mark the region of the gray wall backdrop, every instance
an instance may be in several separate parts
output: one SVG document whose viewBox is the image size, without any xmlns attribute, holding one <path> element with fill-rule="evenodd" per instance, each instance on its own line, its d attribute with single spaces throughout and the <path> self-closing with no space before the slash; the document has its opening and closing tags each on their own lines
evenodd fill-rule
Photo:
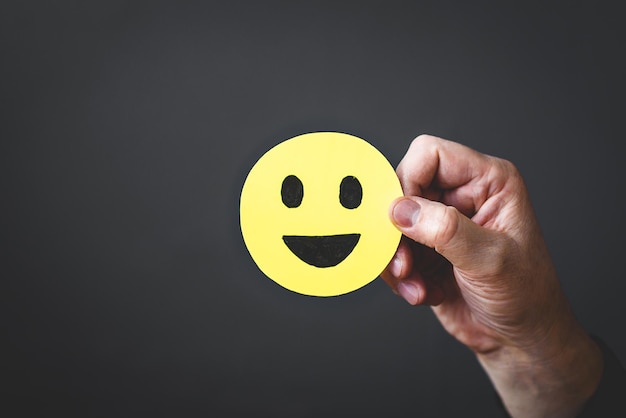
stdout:
<svg viewBox="0 0 626 418">
<path fill-rule="evenodd" d="M 258 157 L 277 142 L 307 131 L 339 130 L 368 139 L 396 166 L 413 138 L 426 131 L 514 161 L 524 176 L 563 284 L 582 325 L 604 339 L 626 362 L 624 249 L 625 243 L 624 74 L 624 31 L 616 2 L 535 2 L 309 2 L 111 1 L 4 2 L 0 14 L 0 127 L 2 287 L 0 291 L 3 401 L 0 406 L 16 416 L 270 416 L 274 417 L 363 416 L 490 416 L 496 413 L 490 384 L 470 352 L 442 331 L 428 307 L 410 307 L 378 280 L 359 291 L 337 298 L 306 298 L 279 287 L 260 273 L 244 248 L 238 224 L 238 196 L 246 174 Z"/>
</svg>

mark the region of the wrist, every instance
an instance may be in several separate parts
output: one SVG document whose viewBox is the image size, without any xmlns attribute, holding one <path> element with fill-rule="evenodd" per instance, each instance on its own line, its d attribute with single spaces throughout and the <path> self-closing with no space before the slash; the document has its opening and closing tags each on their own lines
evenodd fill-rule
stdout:
<svg viewBox="0 0 626 418">
<path fill-rule="evenodd" d="M 518 345 L 506 344 L 491 352 L 477 354 L 478 359 L 490 378 L 506 407 L 512 416 L 540 416 L 563 417 L 574 416 L 594 393 L 600 380 L 602 372 L 602 355 L 600 349 L 576 321 L 570 316 L 555 324 L 548 334 L 533 344 Z"/>
</svg>

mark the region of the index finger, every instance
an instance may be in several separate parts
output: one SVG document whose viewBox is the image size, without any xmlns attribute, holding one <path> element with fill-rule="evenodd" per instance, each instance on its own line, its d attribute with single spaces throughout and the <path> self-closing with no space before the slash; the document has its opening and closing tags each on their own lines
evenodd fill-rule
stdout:
<svg viewBox="0 0 626 418">
<path fill-rule="evenodd" d="M 455 207 L 467 216 L 472 216 L 502 182 L 495 172 L 496 164 L 494 158 L 474 150 L 462 144 L 429 135 L 419 135 L 411 144 L 406 154 L 399 164 L 396 171 L 401 183 L 403 191 L 406 196 L 419 196 L 438 201 Z"/>
</svg>

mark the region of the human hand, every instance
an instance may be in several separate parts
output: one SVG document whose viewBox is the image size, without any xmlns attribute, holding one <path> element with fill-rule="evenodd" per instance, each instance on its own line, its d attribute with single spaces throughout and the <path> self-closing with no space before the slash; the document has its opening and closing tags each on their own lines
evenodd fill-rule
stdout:
<svg viewBox="0 0 626 418">
<path fill-rule="evenodd" d="M 600 376 L 601 360 L 598 349 L 576 321 L 562 291 L 521 176 L 511 162 L 482 154 L 460 144 L 423 134 L 413 142 L 396 170 L 406 196 L 391 204 L 390 217 L 404 235 L 394 258 L 381 276 L 398 293 L 413 305 L 432 305 L 436 316 L 448 332 L 476 353 L 510 412 L 517 415 L 533 415 L 545 400 L 543 411 L 557 416 L 573 414 L 594 391 Z M 525 396 L 519 378 L 530 385 Z M 567 371 L 577 361 L 577 372 Z M 564 393 L 563 382 L 571 386 Z M 574 405 L 563 409 L 564 401 Z M 571 378 L 578 386 L 572 386 Z"/>
</svg>

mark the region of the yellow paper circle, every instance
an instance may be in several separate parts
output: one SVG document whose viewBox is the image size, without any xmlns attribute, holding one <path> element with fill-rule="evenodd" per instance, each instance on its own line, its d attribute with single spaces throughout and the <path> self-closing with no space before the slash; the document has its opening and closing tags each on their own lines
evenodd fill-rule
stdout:
<svg viewBox="0 0 626 418">
<path fill-rule="evenodd" d="M 301 294 L 316 296 L 331 296 L 344 294 L 360 288 L 374 280 L 388 264 L 398 246 L 401 234 L 390 221 L 388 212 L 391 202 L 402 195 L 401 186 L 393 168 L 384 156 L 374 147 L 360 138 L 343 133 L 331 132 L 316 132 L 297 136 L 278 144 L 262 156 L 250 171 L 243 186 L 240 202 L 240 224 L 244 241 L 254 261 L 264 274 L 285 288 Z"/>
</svg>

